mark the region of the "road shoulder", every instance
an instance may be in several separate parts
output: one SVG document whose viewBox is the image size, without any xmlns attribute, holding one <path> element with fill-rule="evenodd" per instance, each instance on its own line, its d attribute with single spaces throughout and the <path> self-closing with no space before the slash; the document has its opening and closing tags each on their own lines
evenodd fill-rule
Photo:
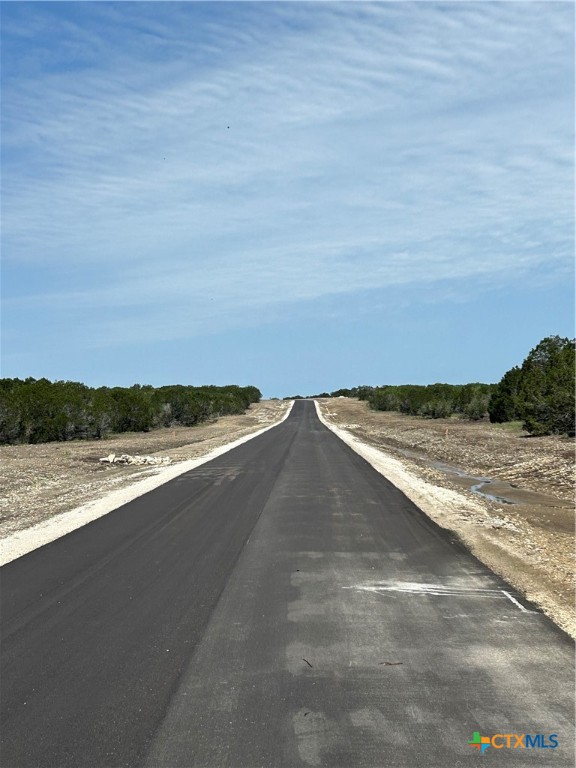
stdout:
<svg viewBox="0 0 576 768">
<path fill-rule="evenodd" d="M 250 416 L 257 414 L 255 418 L 230 417 L 221 419 L 217 433 L 209 427 L 197 427 L 194 443 L 179 446 L 170 453 L 178 457 L 173 465 L 160 468 L 137 469 L 113 466 L 110 472 L 102 474 L 90 482 L 84 492 L 85 502 L 70 509 L 68 497 L 78 479 L 72 472 L 61 471 L 58 484 L 58 492 L 41 520 L 35 520 L 32 514 L 26 514 L 27 509 L 33 510 L 34 501 L 41 497 L 44 503 L 43 487 L 30 483 L 19 488 L 19 495 L 25 497 L 28 505 L 17 517 L 15 530 L 5 529 L 0 544 L 0 567 L 107 514 L 150 491 L 260 435 L 287 419 L 293 403 L 289 403 L 275 403 L 273 407 L 253 407 Z M 16 449 L 38 449 L 46 454 L 59 450 L 60 444 L 47 444 L 40 446 L 7 446 Z M 66 444 L 67 450 L 81 453 L 91 449 L 84 443 Z M 99 443 L 98 451 L 109 451 L 113 441 Z M 44 467 L 48 462 L 40 457 L 40 465 Z M 156 436 L 157 441 L 162 442 L 162 436 Z M 134 440 L 144 435 L 130 437 Z M 191 455 L 195 458 L 184 458 Z"/>
<path fill-rule="evenodd" d="M 438 525 L 455 533 L 476 557 L 511 584 L 529 600 L 537 605 L 561 628 L 576 638 L 572 574 L 574 531 L 544 530 L 534 505 L 529 507 L 530 515 L 525 514 L 527 507 L 498 503 L 464 490 L 416 460 L 396 452 L 365 424 L 347 424 L 352 406 L 359 412 L 368 406 L 364 403 L 341 405 L 334 401 L 316 401 L 318 416 L 322 422 L 399 489 Z M 382 416 L 369 413 L 365 420 Z M 565 500 L 559 498 L 558 503 L 566 505 Z M 551 514 L 547 507 L 542 514 Z"/>
</svg>

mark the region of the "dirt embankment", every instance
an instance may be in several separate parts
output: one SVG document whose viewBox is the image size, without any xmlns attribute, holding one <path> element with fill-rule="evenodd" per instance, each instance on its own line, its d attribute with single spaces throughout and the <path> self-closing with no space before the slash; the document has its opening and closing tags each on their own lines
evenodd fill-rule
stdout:
<svg viewBox="0 0 576 768">
<path fill-rule="evenodd" d="M 270 425 L 280 420 L 289 406 L 289 402 L 275 401 L 263 401 L 251 406 L 245 414 L 221 417 L 216 421 L 189 428 L 183 427 L 160 429 L 145 433 L 125 433 L 97 441 L 80 441 L 31 445 L 0 446 L 0 460 L 2 464 L 0 523 L 0 540 L 112 493 L 162 472 L 158 467 L 122 465 L 99 462 L 100 458 L 113 454 L 146 455 L 169 458 L 176 463 L 198 458 L 217 448 Z"/>
<path fill-rule="evenodd" d="M 347 399 L 318 400 L 323 417 L 364 443 L 376 447 L 389 457 L 390 471 L 396 475 L 392 480 L 440 525 L 456 532 L 477 557 L 538 605 L 565 630 L 576 637 L 574 598 L 574 439 L 558 437 L 529 437 L 517 426 L 467 422 L 456 419 L 428 420 L 394 413 L 371 411 L 365 402 Z M 381 469 L 386 474 L 385 459 Z"/>
</svg>

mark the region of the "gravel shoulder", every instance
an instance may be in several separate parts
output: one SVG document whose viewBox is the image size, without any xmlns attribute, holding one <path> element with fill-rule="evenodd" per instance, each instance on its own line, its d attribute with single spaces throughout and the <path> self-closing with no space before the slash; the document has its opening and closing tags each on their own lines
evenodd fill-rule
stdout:
<svg viewBox="0 0 576 768">
<path fill-rule="evenodd" d="M 264 401 L 251 405 L 245 414 L 220 417 L 217 421 L 192 427 L 163 428 L 145 433 L 126 433 L 111 436 L 104 440 L 5 446 L 0 446 L 0 459 L 2 466 L 0 514 L 0 539 L 4 551 L 8 548 L 7 541 L 30 529 L 36 530 L 67 513 L 79 513 L 88 505 L 94 513 L 100 503 L 101 510 L 118 500 L 117 506 L 177 474 L 185 469 L 184 463 L 196 460 L 228 444 L 277 423 L 286 413 L 291 403 L 280 401 Z M 171 459 L 172 467 L 122 465 L 102 463 L 100 459 L 110 454 L 144 455 Z"/>
<path fill-rule="evenodd" d="M 476 556 L 538 606 L 569 634 L 576 638 L 576 621 L 574 603 L 574 439 L 559 437 L 528 438 L 519 428 L 449 419 L 428 420 L 395 413 L 371 411 L 365 402 L 347 398 L 317 401 L 323 418 L 349 438 L 359 452 L 366 451 L 366 458 L 438 524 L 454 532 Z"/>
</svg>

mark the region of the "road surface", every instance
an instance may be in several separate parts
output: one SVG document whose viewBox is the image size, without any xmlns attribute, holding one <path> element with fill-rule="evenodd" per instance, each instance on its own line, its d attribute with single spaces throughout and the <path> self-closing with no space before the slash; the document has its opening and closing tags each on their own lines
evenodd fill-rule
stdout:
<svg viewBox="0 0 576 768">
<path fill-rule="evenodd" d="M 120 766 L 155 768 L 272 768 L 316 766 L 422 768 L 499 764 L 573 766 L 573 648 L 566 636 L 422 513 L 407 498 L 319 422 L 312 401 L 297 401 L 288 419 L 270 431 L 76 531 L 2 567 L 1 763 L 2 767 L 74 768 Z M 487 748 L 484 754 L 467 744 L 474 734 L 527 734 L 558 735 L 558 748 Z"/>
</svg>

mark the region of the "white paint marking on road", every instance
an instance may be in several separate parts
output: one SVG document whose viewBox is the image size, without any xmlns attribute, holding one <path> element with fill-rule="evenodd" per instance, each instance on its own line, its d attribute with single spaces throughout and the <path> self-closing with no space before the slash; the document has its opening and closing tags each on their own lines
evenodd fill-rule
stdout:
<svg viewBox="0 0 576 768">
<path fill-rule="evenodd" d="M 374 594 L 380 594 L 394 592 L 416 595 L 421 594 L 439 596 L 476 597 L 486 597 L 494 599 L 508 599 L 524 613 L 538 613 L 530 610 L 524 606 L 506 590 L 492 588 L 472 587 L 448 586 L 433 583 L 401 582 L 390 584 L 376 582 L 343 587 L 345 589 L 353 589 L 357 591 L 370 592 Z"/>
<path fill-rule="evenodd" d="M 515 598 L 511 594 L 505 590 L 501 590 L 504 595 L 515 605 L 524 613 L 536 613 L 538 612 L 529 609 L 524 606 Z"/>
<path fill-rule="evenodd" d="M 361 591 L 367 591 L 376 593 L 389 592 L 398 592 L 414 594 L 424 594 L 456 596 L 469 594 L 490 595 L 496 597 L 501 597 L 502 590 L 498 589 L 468 587 L 452 587 L 439 584 L 429 583 L 407 582 L 398 582 L 392 585 L 380 583 L 357 585 L 350 587 L 343 587 L 354 589 Z"/>
</svg>

